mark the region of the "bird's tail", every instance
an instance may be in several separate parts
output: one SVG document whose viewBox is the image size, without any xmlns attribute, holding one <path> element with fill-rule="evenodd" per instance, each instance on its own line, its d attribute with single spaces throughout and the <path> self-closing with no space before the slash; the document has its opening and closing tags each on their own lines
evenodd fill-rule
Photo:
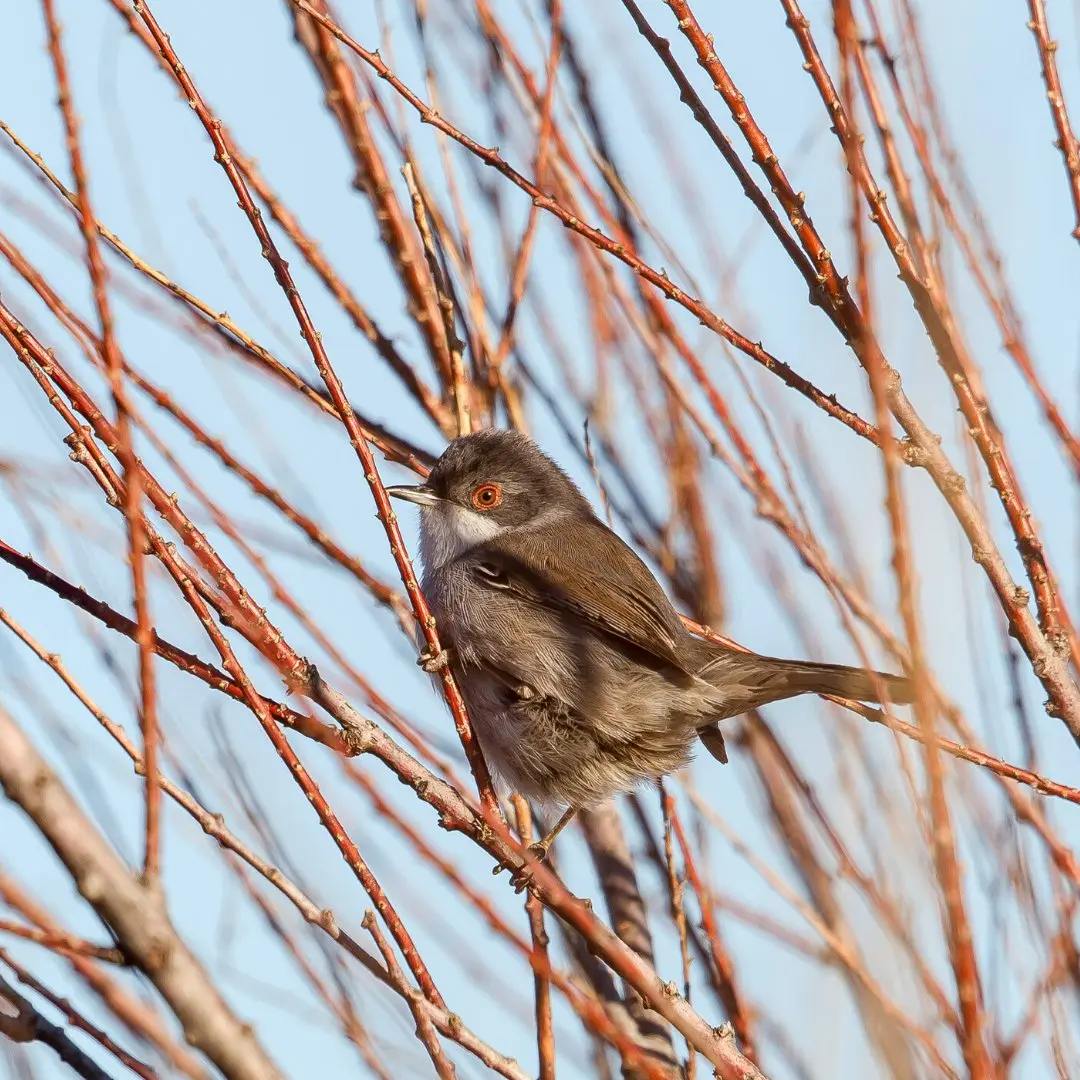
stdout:
<svg viewBox="0 0 1080 1080">
<path fill-rule="evenodd" d="M 699 676 L 716 689 L 717 714 L 713 722 L 698 729 L 698 735 L 708 752 L 720 762 L 727 763 L 728 757 L 719 721 L 777 701 L 809 693 L 833 695 L 865 702 L 881 703 L 885 699 L 894 704 L 904 704 L 913 701 L 914 690 L 910 678 L 848 666 L 780 659 L 725 649 L 700 669 Z"/>
<path fill-rule="evenodd" d="M 885 699 L 894 704 L 909 703 L 913 698 L 913 686 L 906 677 L 847 666 L 788 660 L 725 650 L 705 664 L 699 672 L 701 678 L 717 689 L 722 709 L 719 719 L 735 715 L 773 702 L 808 693 L 833 695 L 865 702 L 878 703 Z"/>
<path fill-rule="evenodd" d="M 786 690 L 785 697 L 808 693 L 833 695 L 864 702 L 880 703 L 885 699 L 894 704 L 911 703 L 914 695 L 912 683 L 907 677 L 848 666 L 798 661 L 771 660 L 781 684 Z"/>
</svg>

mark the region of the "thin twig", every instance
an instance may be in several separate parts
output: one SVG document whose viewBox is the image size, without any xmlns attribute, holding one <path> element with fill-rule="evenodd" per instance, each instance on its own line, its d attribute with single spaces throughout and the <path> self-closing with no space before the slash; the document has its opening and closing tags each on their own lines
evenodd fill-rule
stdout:
<svg viewBox="0 0 1080 1080">
<path fill-rule="evenodd" d="M 108 297 L 108 280 L 98 241 L 98 229 L 91 204 L 74 108 L 71 98 L 59 23 L 56 17 L 54 0 L 42 0 L 58 93 L 58 103 L 63 118 L 88 269 L 100 330 L 100 340 L 116 416 L 117 454 L 125 484 L 123 511 L 126 523 L 139 656 L 140 719 L 146 763 L 144 873 L 148 883 L 155 883 L 159 873 L 161 840 L 158 747 L 160 735 L 157 714 L 151 636 L 152 631 L 144 561 L 146 542 L 142 525 L 142 487 L 131 435 L 130 414 L 121 358 L 114 335 L 112 314 Z"/>
</svg>

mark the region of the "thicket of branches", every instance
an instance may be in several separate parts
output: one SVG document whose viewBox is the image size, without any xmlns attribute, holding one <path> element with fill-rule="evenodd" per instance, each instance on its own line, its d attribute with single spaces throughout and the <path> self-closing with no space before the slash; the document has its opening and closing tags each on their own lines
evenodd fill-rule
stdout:
<svg viewBox="0 0 1080 1080">
<path fill-rule="evenodd" d="M 988 5 L 978 14 L 1016 48 L 999 59 L 1026 132 L 1001 128 L 1002 160 L 1033 131 L 1039 182 L 1016 197 L 1045 203 L 1045 279 L 1015 279 L 1017 232 L 992 211 L 955 116 L 979 112 L 976 87 L 949 76 L 957 44 L 935 38 L 945 20 L 907 0 L 760 1 L 738 16 L 697 0 L 444 0 L 356 5 L 301 0 L 195 17 L 164 0 L 42 0 L 3 49 L 41 127 L 0 122 L 0 485 L 0 1061 L 8 1076 L 446 1077 L 963 1077 L 1080 1075 L 1076 836 L 1080 639 L 1072 612 L 1071 488 L 1080 476 L 1080 444 L 1062 350 L 1076 347 L 1080 155 L 1061 84 L 1077 67 L 1041 0 Z M 440 646 L 411 562 L 412 518 L 396 518 L 383 485 L 425 473 L 447 439 L 491 424 L 529 429 L 579 478 L 617 530 L 648 559 L 698 633 L 754 632 L 748 647 L 906 670 L 920 689 L 910 711 L 803 700 L 726 724 L 733 764 L 711 761 L 582 818 L 520 897 L 493 866 L 518 863 L 544 814 L 494 789 L 451 674 L 440 675 L 448 711 L 413 667 L 418 642 Z M 99 19 L 101 38 L 62 27 Z M 1025 324 L 1031 307 L 1055 326 Z"/>
</svg>

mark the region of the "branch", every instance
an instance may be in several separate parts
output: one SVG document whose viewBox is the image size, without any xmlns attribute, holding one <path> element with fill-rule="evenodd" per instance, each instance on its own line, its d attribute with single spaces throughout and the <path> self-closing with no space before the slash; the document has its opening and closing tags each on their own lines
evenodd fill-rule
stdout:
<svg viewBox="0 0 1080 1080">
<path fill-rule="evenodd" d="M 166 912 L 163 898 L 130 873 L 9 715 L 0 708 L 0 783 L 6 795 L 25 812 L 64 863 L 81 895 L 114 932 L 122 947 L 167 1001 L 182 1026 L 188 1042 L 206 1054 L 228 1080 L 283 1080 L 283 1075 L 260 1044 L 251 1027 L 233 1014 L 204 968 L 177 933 Z"/>
<path fill-rule="evenodd" d="M 41 1042 L 54 1050 L 62 1062 L 85 1080 L 111 1080 L 110 1076 L 72 1042 L 64 1030 L 48 1021 L 31 1004 L 0 976 L 0 1034 L 17 1043 Z"/>
<path fill-rule="evenodd" d="M 1076 224 L 1071 235 L 1080 242 L 1080 143 L 1073 131 L 1067 111 L 1056 59 L 1058 43 L 1051 38 L 1046 15 L 1044 0 L 1027 0 L 1030 17 L 1028 25 L 1036 40 L 1040 58 L 1041 69 L 1051 113 L 1058 138 L 1055 145 L 1061 152 L 1066 169 L 1076 218 Z"/>
</svg>

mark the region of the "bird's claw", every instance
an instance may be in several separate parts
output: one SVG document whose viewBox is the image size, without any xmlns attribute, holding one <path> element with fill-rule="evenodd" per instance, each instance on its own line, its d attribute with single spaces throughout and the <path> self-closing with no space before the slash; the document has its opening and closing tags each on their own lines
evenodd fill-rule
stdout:
<svg viewBox="0 0 1080 1080">
<path fill-rule="evenodd" d="M 449 662 L 449 649 L 443 646 L 434 654 L 429 647 L 425 647 L 416 660 L 417 665 L 430 674 L 436 674 L 446 668 Z"/>
<path fill-rule="evenodd" d="M 521 893 L 531 882 L 535 870 L 534 862 L 539 863 L 545 861 L 548 853 L 548 846 L 538 842 L 530 845 L 526 850 L 526 859 L 522 864 L 511 872 L 510 881 L 516 893 Z M 510 868 L 509 862 L 502 860 L 494 867 L 492 872 L 495 877 L 503 871 Z"/>
</svg>

